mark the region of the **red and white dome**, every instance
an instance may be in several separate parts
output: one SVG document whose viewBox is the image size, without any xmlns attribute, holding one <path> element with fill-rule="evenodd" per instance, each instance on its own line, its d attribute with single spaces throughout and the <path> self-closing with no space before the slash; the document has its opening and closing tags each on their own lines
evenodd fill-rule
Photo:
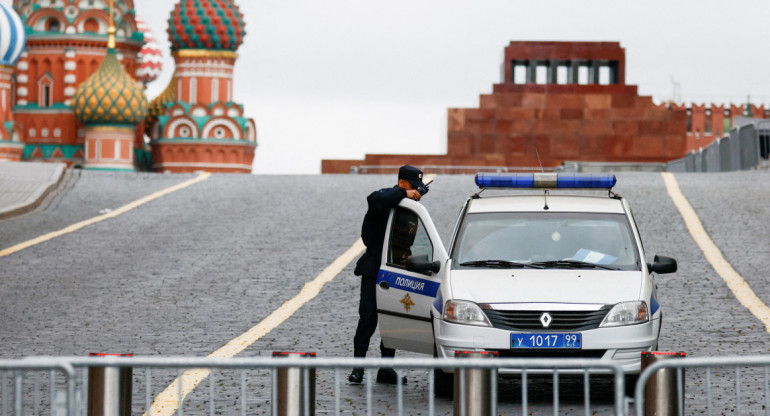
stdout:
<svg viewBox="0 0 770 416">
<path fill-rule="evenodd" d="M 242 14 L 233 0 L 178 0 L 176 5 L 169 19 L 168 33 L 172 51 L 187 49 L 195 49 L 229 51 L 235 51 L 242 44 L 245 34 L 245 25 Z"/>
<path fill-rule="evenodd" d="M 142 19 L 136 16 L 137 28 L 144 36 L 144 44 L 139 54 L 140 65 L 137 69 L 137 77 L 145 83 L 151 82 L 158 78 L 162 71 L 162 65 L 163 55 L 162 50 L 149 28 Z"/>
</svg>

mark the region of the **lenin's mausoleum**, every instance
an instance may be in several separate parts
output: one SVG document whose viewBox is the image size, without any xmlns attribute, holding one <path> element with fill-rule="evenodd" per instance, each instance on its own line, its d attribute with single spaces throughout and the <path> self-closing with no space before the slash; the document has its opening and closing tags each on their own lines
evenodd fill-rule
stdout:
<svg viewBox="0 0 770 416">
<path fill-rule="evenodd" d="M 766 117 L 765 108 L 753 106 L 721 106 L 654 104 L 651 97 L 638 95 L 637 86 L 625 84 L 625 50 L 616 42 L 512 42 L 505 48 L 502 84 L 494 84 L 492 93 L 481 95 L 479 108 L 448 109 L 447 155 L 407 155 L 367 154 L 364 160 L 322 160 L 322 173 L 347 173 L 357 166 L 396 166 L 407 163 L 419 166 L 471 166 L 526 167 L 556 167 L 566 161 L 585 162 L 666 162 L 680 158 L 690 151 L 705 147 L 730 129 L 734 116 Z"/>
<path fill-rule="evenodd" d="M 250 173 L 257 141 L 255 121 L 245 115 L 242 105 L 232 102 L 234 64 L 245 33 L 243 17 L 233 0 L 179 0 L 170 16 L 168 32 L 176 67 L 171 83 L 160 96 L 150 100 L 144 94 L 145 85 L 157 78 L 161 70 L 162 53 L 152 35 L 137 16 L 132 0 L 14 0 L 12 9 L 0 3 L 0 139 L 0 160 L 65 162 L 68 166 L 107 170 L 149 170 L 173 172 L 211 171 Z"/>
</svg>

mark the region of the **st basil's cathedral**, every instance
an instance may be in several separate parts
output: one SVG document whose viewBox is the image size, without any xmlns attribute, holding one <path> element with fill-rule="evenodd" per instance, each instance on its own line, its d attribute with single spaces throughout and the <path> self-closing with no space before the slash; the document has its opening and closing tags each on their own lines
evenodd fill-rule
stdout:
<svg viewBox="0 0 770 416">
<path fill-rule="evenodd" d="M 13 8 L 0 3 L 0 160 L 65 162 L 68 166 L 89 169 L 132 171 L 185 172 L 200 171 L 250 173 L 257 143 L 255 121 L 244 114 L 243 105 L 233 102 L 233 69 L 245 34 L 243 17 L 233 0 L 178 0 L 169 19 L 168 33 L 176 68 L 169 84 L 159 96 L 149 101 L 145 94 L 146 85 L 156 79 L 162 72 L 162 52 L 152 34 L 138 17 L 132 0 L 13 0 Z"/>
</svg>

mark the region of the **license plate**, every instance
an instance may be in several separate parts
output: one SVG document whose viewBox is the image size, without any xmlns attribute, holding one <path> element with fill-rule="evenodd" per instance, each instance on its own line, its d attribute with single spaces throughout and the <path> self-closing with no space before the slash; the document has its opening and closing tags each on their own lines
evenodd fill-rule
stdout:
<svg viewBox="0 0 770 416">
<path fill-rule="evenodd" d="M 534 348 L 541 349 L 562 349 L 566 348 L 573 349 L 578 349 L 582 348 L 582 339 L 580 333 L 559 333 L 555 334 L 547 333 L 532 334 L 518 333 L 511 333 L 511 349 L 518 349 Z"/>
</svg>

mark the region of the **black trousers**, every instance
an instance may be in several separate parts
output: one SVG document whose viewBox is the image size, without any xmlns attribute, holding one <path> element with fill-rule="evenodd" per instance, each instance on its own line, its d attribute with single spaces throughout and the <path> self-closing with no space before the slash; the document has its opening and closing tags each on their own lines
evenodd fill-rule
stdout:
<svg viewBox="0 0 770 416">
<path fill-rule="evenodd" d="M 376 276 L 362 276 L 359 309 L 359 319 L 354 339 L 354 357 L 365 357 L 369 347 L 370 340 L 376 329 L 378 321 L 376 299 Z M 395 357 L 395 349 L 387 348 L 380 342 L 381 357 Z"/>
</svg>

